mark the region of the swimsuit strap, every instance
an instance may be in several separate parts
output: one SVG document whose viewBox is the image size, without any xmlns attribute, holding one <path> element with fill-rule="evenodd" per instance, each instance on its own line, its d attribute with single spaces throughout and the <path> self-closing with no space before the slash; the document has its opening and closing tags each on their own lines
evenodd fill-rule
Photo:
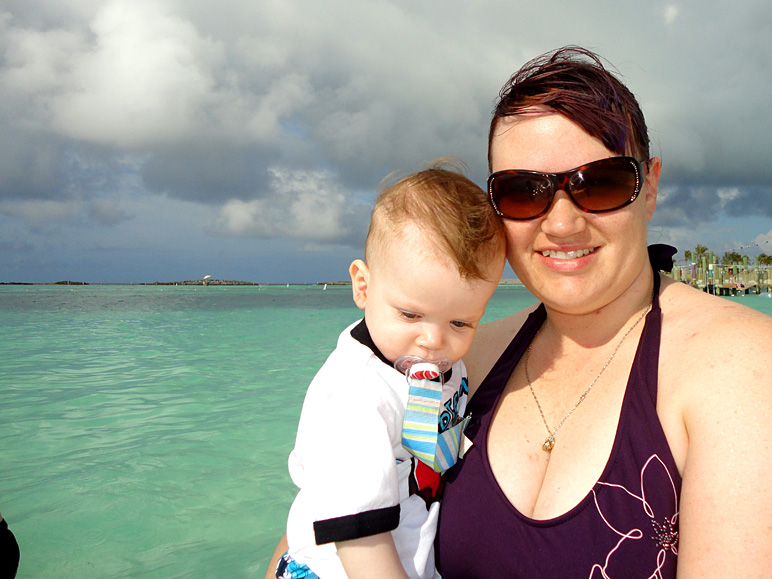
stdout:
<svg viewBox="0 0 772 579">
<path fill-rule="evenodd" d="M 471 399 L 468 406 L 471 419 L 464 433 L 472 440 L 482 426 L 482 432 L 487 431 L 489 423 L 494 413 L 493 411 L 514 369 L 546 318 L 546 307 L 542 303 L 530 315 L 486 376 Z"/>
<path fill-rule="evenodd" d="M 656 407 L 658 383 L 658 366 L 661 336 L 662 322 L 659 293 L 661 284 L 660 275 L 655 265 L 654 270 L 654 282 L 651 309 L 647 314 L 631 370 L 631 384 L 635 375 L 646 384 L 652 401 Z"/>
</svg>

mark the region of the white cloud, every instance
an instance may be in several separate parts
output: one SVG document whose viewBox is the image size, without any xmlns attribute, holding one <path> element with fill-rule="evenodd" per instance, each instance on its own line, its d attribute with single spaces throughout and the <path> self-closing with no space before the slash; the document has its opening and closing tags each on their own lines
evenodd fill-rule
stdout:
<svg viewBox="0 0 772 579">
<path fill-rule="evenodd" d="M 772 228 L 767 233 L 761 234 L 755 237 L 752 241 L 753 245 L 759 248 L 760 252 L 766 253 L 768 255 L 772 255 Z"/>
<path fill-rule="evenodd" d="M 280 142 L 285 136 L 281 121 L 309 105 L 314 91 L 306 75 L 286 61 L 292 45 L 288 40 L 241 38 L 217 38 L 199 30 L 172 0 L 111 0 L 101 5 L 82 27 L 37 29 L 15 25 L 8 16 L 0 21 L 0 32 L 4 37 L 6 68 L 0 71 L 0 94 L 17 108 L 14 117 L 42 129 L 49 128 L 68 138 L 132 150 L 198 139 L 216 138 L 242 142 Z"/>
<path fill-rule="evenodd" d="M 753 241 L 757 243 L 770 242 L 772 242 L 772 229 L 767 232 L 768 233 L 758 235 Z"/>
<path fill-rule="evenodd" d="M 260 199 L 245 201 L 234 199 L 229 201 L 222 207 L 217 222 L 217 231 L 227 235 L 267 238 L 276 237 L 305 239 L 323 242 L 333 242 L 345 238 L 350 232 L 345 219 L 347 212 L 347 195 L 330 174 L 318 171 L 284 171 L 273 168 L 269 193 Z"/>
<path fill-rule="evenodd" d="M 201 37 L 190 23 L 174 15 L 163 1 L 135 0 L 113 0 L 104 6 L 90 24 L 95 39 L 89 49 L 73 56 L 64 94 L 56 97 L 51 104 L 54 113 L 53 124 L 58 130 L 72 137 L 127 146 L 135 146 L 148 142 L 192 137 L 200 115 L 210 99 L 214 81 L 211 75 L 211 69 L 222 61 L 222 48 L 219 43 Z"/>
<path fill-rule="evenodd" d="M 286 118 L 299 109 L 312 103 L 313 89 L 309 83 L 308 78 L 301 74 L 289 73 L 269 83 L 263 95 L 256 102 L 242 101 L 239 106 L 243 108 L 241 115 L 232 115 L 226 111 L 224 116 L 232 117 L 228 126 L 238 127 L 241 122 L 246 129 L 246 135 L 261 141 L 270 138 L 281 139 L 283 131 L 280 124 L 282 118 Z"/>
<path fill-rule="evenodd" d="M 680 11 L 678 5 L 670 4 L 665 7 L 663 11 L 663 16 L 665 23 L 669 26 L 673 25 L 676 20 L 678 16 Z"/>
<path fill-rule="evenodd" d="M 48 95 L 53 91 L 60 90 L 63 77 L 70 73 L 73 55 L 81 53 L 86 49 L 83 37 L 77 32 L 63 29 L 41 30 L 14 28 L 7 23 L 0 28 L 5 39 L 6 68 L 2 75 L 3 84 L 8 94 L 13 94 L 9 89 L 13 89 L 17 94 L 43 96 Z"/>
<path fill-rule="evenodd" d="M 719 198 L 721 201 L 723 207 L 729 202 L 735 199 L 740 196 L 741 193 L 738 187 L 734 187 L 730 188 L 718 188 L 716 191 Z"/>
<path fill-rule="evenodd" d="M 34 201 L 5 201 L 0 204 L 0 213 L 16 218 L 35 225 L 50 222 L 70 221 L 79 218 L 83 209 L 83 202 L 77 201 L 32 200 Z"/>
</svg>

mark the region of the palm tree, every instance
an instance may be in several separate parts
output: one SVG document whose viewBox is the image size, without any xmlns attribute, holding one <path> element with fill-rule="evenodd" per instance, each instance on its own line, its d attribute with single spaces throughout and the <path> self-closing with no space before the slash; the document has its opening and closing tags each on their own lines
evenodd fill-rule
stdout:
<svg viewBox="0 0 772 579">
<path fill-rule="evenodd" d="M 693 260 L 693 254 L 691 250 L 685 250 L 684 253 L 684 259 L 687 264 L 692 262 Z"/>
<path fill-rule="evenodd" d="M 693 255 L 695 261 L 700 261 L 703 257 L 707 257 L 709 253 L 708 247 L 701 245 L 697 245 L 694 250 Z"/>
<path fill-rule="evenodd" d="M 772 265 L 772 256 L 764 253 L 762 253 L 758 255 L 757 260 L 757 264 L 764 265 Z"/>
<path fill-rule="evenodd" d="M 738 253 L 739 252 L 733 251 L 726 251 L 723 256 L 721 262 L 724 265 L 730 265 L 734 263 L 741 263 L 743 260 L 743 256 Z"/>
</svg>

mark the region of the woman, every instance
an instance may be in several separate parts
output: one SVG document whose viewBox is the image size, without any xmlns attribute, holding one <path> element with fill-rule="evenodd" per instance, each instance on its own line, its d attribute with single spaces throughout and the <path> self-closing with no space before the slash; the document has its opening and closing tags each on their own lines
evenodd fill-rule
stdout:
<svg viewBox="0 0 772 579">
<path fill-rule="evenodd" d="M 644 118 L 634 96 L 591 52 L 568 46 L 527 63 L 504 87 L 492 121 L 489 139 L 489 192 L 506 225 L 509 262 L 520 279 L 542 305 L 482 327 L 466 360 L 469 367 L 472 422 L 466 431 L 471 445 L 446 482 L 437 540 L 437 565 L 444 579 L 484 577 L 677 577 L 698 577 L 768 577 L 772 551 L 772 354 L 772 318 L 673 281 L 652 269 L 646 244 L 646 225 L 655 210 L 661 161 L 651 157 Z"/>
<path fill-rule="evenodd" d="M 446 481 L 436 545 L 437 565 L 444 579 L 485 577 L 582 578 L 677 577 L 700 577 L 769 577 L 772 543 L 772 318 L 660 276 L 651 266 L 646 244 L 646 225 L 655 210 L 661 161 L 650 156 L 645 121 L 633 94 L 591 52 L 569 46 L 528 63 L 504 87 L 492 121 L 489 141 L 490 191 L 506 225 L 509 260 L 520 280 L 544 304 L 481 327 L 465 360 L 470 374 L 470 445 Z"/>
</svg>

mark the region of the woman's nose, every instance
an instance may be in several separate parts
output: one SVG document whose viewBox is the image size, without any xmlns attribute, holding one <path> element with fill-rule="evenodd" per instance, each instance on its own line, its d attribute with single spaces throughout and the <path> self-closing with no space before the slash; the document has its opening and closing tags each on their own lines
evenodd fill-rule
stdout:
<svg viewBox="0 0 772 579">
<path fill-rule="evenodd" d="M 552 204 L 548 212 L 543 218 L 541 226 L 542 230 L 546 233 L 558 237 L 567 237 L 583 231 L 586 226 L 586 214 L 578 207 L 574 203 L 565 191 L 559 190 L 555 194 Z"/>
</svg>

